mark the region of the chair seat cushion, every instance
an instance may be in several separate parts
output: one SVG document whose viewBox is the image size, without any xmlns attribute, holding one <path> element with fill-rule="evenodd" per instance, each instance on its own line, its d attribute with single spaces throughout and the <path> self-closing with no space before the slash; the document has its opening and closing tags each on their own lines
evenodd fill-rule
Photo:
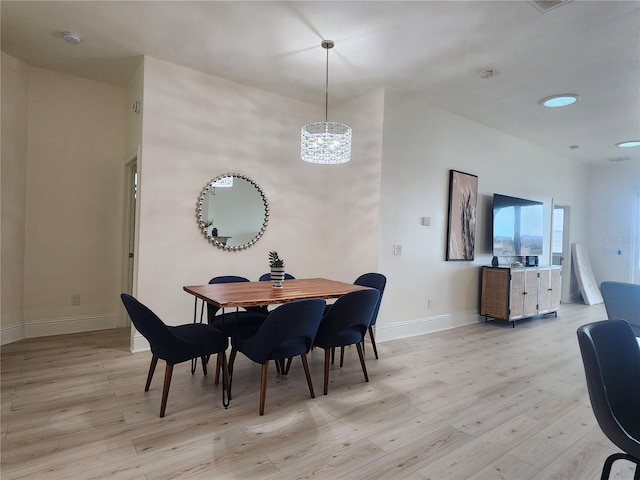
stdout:
<svg viewBox="0 0 640 480">
<path fill-rule="evenodd" d="M 359 326 L 355 326 L 336 333 L 328 331 L 322 331 L 322 326 L 315 340 L 313 345 L 323 348 L 330 348 L 351 345 L 362 341 L 363 335 L 362 328 Z"/>
<path fill-rule="evenodd" d="M 206 324 L 194 323 L 175 326 L 165 326 L 175 337 L 176 341 L 170 347 L 151 344 L 152 353 L 160 358 L 164 359 L 169 365 L 173 365 L 202 356 L 223 351 L 228 347 L 228 338 L 219 330 Z"/>
</svg>

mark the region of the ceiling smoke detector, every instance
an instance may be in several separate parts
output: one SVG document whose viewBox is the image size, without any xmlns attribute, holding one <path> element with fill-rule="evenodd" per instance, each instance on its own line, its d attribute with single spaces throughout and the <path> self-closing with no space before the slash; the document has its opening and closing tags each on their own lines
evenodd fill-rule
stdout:
<svg viewBox="0 0 640 480">
<path fill-rule="evenodd" d="M 63 33 L 62 31 L 62 38 L 69 43 L 74 44 L 79 44 L 82 40 L 80 35 L 77 33 L 68 31 L 64 31 Z"/>
<path fill-rule="evenodd" d="M 481 79 L 490 79 L 496 76 L 499 73 L 494 69 L 485 69 L 480 72 L 479 75 Z"/>
</svg>

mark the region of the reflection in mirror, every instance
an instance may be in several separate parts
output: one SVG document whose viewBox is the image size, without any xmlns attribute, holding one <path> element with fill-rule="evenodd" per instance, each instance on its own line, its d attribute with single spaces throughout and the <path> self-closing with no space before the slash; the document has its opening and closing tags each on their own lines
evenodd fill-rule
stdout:
<svg viewBox="0 0 640 480">
<path fill-rule="evenodd" d="M 259 240 L 266 228 L 269 217 L 269 207 L 263 191 L 256 183 L 247 176 L 233 173 L 229 173 L 218 176 L 205 185 L 199 197 L 197 209 L 197 220 L 200 229 L 209 242 L 222 249 L 234 251 L 241 250 L 249 247 Z"/>
</svg>

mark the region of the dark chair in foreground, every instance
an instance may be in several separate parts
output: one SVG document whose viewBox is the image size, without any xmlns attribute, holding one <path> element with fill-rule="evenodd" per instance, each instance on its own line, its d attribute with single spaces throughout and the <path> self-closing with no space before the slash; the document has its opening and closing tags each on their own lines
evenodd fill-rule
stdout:
<svg viewBox="0 0 640 480">
<path fill-rule="evenodd" d="M 123 293 L 121 298 L 135 328 L 146 338 L 150 345 L 152 354 L 152 358 L 145 387 L 145 392 L 149 390 L 158 359 L 166 360 L 166 364 L 163 391 L 160 412 L 160 417 L 164 417 L 174 364 L 194 359 L 201 358 L 204 374 L 207 375 L 206 359 L 209 355 L 221 353 L 222 359 L 223 381 L 224 388 L 228 386 L 226 358 L 225 351 L 228 345 L 227 337 L 219 330 L 214 327 L 199 323 L 193 323 L 176 326 L 168 326 L 147 307 L 130 295 Z"/>
<path fill-rule="evenodd" d="M 606 281 L 601 283 L 601 291 L 607 313 L 608 319 L 624 319 L 628 321 L 634 332 L 635 336 L 640 337 L 640 284 L 635 284 L 619 282 Z"/>
<path fill-rule="evenodd" d="M 355 343 L 366 383 L 369 381 L 364 358 L 362 343 L 379 299 L 380 293 L 375 289 L 367 289 L 348 293 L 338 298 L 324 316 L 317 333 L 314 345 L 325 350 L 324 378 L 324 395 L 328 393 L 330 358 L 332 350 L 336 347 L 343 347 Z"/>
<path fill-rule="evenodd" d="M 241 352 L 253 361 L 262 365 L 260 389 L 260 405 L 259 410 L 260 416 L 264 414 L 268 368 L 269 360 L 283 361 L 297 356 L 301 356 L 311 398 L 315 398 L 306 355 L 309 351 L 317 332 L 325 305 L 325 300 L 319 299 L 310 299 L 289 302 L 281 305 L 270 313 L 255 335 L 247 338 L 237 337 L 233 339 L 229 365 L 229 370 L 233 376 L 233 366 L 237 352 Z"/>
<path fill-rule="evenodd" d="M 377 289 L 380 293 L 379 298 L 368 329 L 370 339 L 376 360 L 379 359 L 374 334 L 374 327 L 376 323 L 379 309 L 386 284 L 386 277 L 379 273 L 367 273 L 358 277 L 354 282 L 355 285 L 364 286 Z M 364 342 L 363 347 L 364 349 Z"/>
<path fill-rule="evenodd" d="M 628 322 L 620 319 L 613 319 L 587 324 L 578 328 L 577 334 L 585 371 L 588 390 L 593 411 L 603 433 L 619 448 L 626 453 L 616 453 L 608 457 L 604 464 L 601 479 L 606 480 L 609 476 L 613 464 L 616 460 L 624 459 L 636 464 L 634 480 L 640 480 L 640 348 Z"/>
</svg>

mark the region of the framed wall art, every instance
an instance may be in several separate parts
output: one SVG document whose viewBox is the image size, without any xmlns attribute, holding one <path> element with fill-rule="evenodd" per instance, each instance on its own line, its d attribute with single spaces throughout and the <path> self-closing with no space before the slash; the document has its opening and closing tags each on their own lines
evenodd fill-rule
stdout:
<svg viewBox="0 0 640 480">
<path fill-rule="evenodd" d="M 454 170 L 450 170 L 449 195 L 448 222 L 446 261 L 474 261 L 476 220 L 478 176 Z"/>
</svg>

